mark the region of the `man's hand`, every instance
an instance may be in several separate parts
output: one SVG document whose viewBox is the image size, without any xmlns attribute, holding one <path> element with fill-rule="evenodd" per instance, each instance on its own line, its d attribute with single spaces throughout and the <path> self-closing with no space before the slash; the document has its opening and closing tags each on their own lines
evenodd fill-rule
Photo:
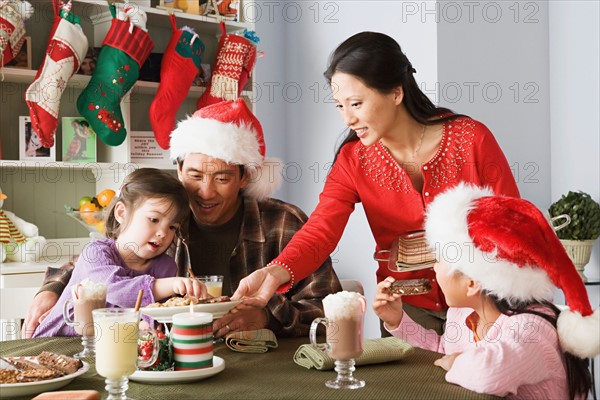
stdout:
<svg viewBox="0 0 600 400">
<path fill-rule="evenodd" d="M 47 315 L 58 300 L 59 296 L 55 293 L 51 291 L 42 291 L 34 297 L 32 305 L 28 309 L 23 326 L 21 334 L 22 338 L 31 338 L 35 330 Z"/>
<path fill-rule="evenodd" d="M 268 319 L 266 310 L 262 308 L 251 308 L 243 310 L 233 310 L 213 322 L 213 331 L 216 338 L 223 337 L 233 332 L 240 331 L 246 331 L 262 329 L 267 327 Z"/>
<path fill-rule="evenodd" d="M 288 282 L 291 278 L 289 272 L 284 268 L 276 265 L 272 265 L 257 270 L 241 280 L 239 285 L 232 297 L 232 300 L 244 299 L 242 303 L 236 307 L 239 309 L 246 309 L 250 307 L 256 307 L 261 308 L 265 307 L 268 302 L 280 286 Z"/>
<path fill-rule="evenodd" d="M 434 365 L 438 366 L 442 368 L 447 371 L 452 368 L 454 362 L 457 356 L 458 356 L 462 353 L 458 352 L 452 354 L 446 355 L 439 359 L 435 361 L 434 360 Z"/>
</svg>

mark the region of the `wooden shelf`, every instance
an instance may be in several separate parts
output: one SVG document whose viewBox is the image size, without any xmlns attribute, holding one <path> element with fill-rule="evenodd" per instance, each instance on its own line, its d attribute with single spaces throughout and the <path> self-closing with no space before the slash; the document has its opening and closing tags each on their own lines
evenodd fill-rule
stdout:
<svg viewBox="0 0 600 400">
<path fill-rule="evenodd" d="M 33 168 L 56 169 L 70 169 L 79 170 L 77 169 L 106 170 L 123 169 L 129 166 L 134 166 L 137 168 L 157 168 L 163 170 L 176 170 L 176 165 L 163 165 L 135 163 L 113 162 L 78 163 L 73 163 L 57 161 L 31 161 L 9 160 L 0 160 L 0 167 L 7 169 L 10 168 Z"/>
<path fill-rule="evenodd" d="M 11 82 L 16 83 L 31 84 L 35 78 L 38 70 L 34 70 L 12 67 L 4 67 L 3 70 L 4 78 L 4 82 Z M 131 93 L 138 94 L 154 94 L 158 91 L 159 82 L 137 81 L 131 90 Z M 90 76 L 74 74 L 67 84 L 67 87 L 83 90 L 88 84 L 90 80 Z M 195 86 L 191 86 L 188 93 L 188 96 L 199 96 L 205 91 L 206 87 Z M 252 91 L 243 91 L 241 96 L 252 98 L 253 94 Z"/>
<path fill-rule="evenodd" d="M 177 19 L 184 25 L 190 25 L 199 34 L 219 35 L 221 33 L 219 25 L 220 21 L 215 17 L 211 17 L 185 13 L 181 12 L 174 12 Z M 110 14 L 106 0 L 78 0 L 73 2 L 73 12 L 77 15 L 85 16 L 94 15 L 94 19 L 101 18 L 110 18 Z M 150 26 L 170 28 L 169 11 L 162 9 L 133 5 L 146 12 L 148 18 L 147 25 Z M 227 32 L 229 33 L 245 29 L 252 29 L 251 24 L 247 23 L 224 20 Z M 105 14 L 105 17 L 100 17 Z"/>
</svg>

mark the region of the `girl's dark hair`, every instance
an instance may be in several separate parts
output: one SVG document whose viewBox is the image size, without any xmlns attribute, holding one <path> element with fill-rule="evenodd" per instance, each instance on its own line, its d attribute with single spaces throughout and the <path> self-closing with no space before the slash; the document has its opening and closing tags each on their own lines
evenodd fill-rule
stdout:
<svg viewBox="0 0 600 400">
<path fill-rule="evenodd" d="M 382 93 L 388 94 L 401 85 L 404 92 L 403 102 L 408 112 L 415 120 L 424 125 L 431 125 L 455 119 L 463 115 L 455 114 L 448 108 L 436 107 L 433 103 L 419 88 L 413 76 L 415 70 L 397 42 L 392 38 L 382 33 L 370 32 L 362 32 L 352 36 L 339 45 L 330 58 L 329 65 L 324 75 L 330 86 L 333 75 L 337 72 L 340 72 L 351 75 L 361 80 L 365 85 Z M 358 140 L 356 132 L 351 129 L 336 151 L 334 162 L 343 146 L 348 143 Z"/>
<path fill-rule="evenodd" d="M 533 314 L 545 319 L 555 328 L 557 327 L 557 320 L 560 310 L 553 304 L 547 301 L 541 302 L 522 302 L 508 301 L 505 299 L 500 299 L 495 295 L 488 293 L 483 293 L 491 298 L 495 305 L 502 314 L 511 315 L 526 313 Z M 568 352 L 564 352 L 568 386 L 569 390 L 569 399 L 574 400 L 576 396 L 581 396 L 586 397 L 591 387 L 591 375 L 588 368 L 589 362 L 587 359 L 582 359 Z M 548 313 L 540 310 L 540 306 L 549 311 Z"/>
<path fill-rule="evenodd" d="M 176 211 L 174 222 L 182 223 L 188 218 L 190 210 L 187 192 L 179 180 L 167 172 L 152 168 L 142 168 L 134 171 L 126 177 L 121 187 L 119 192 L 113 199 L 109 207 L 110 210 L 106 222 L 106 235 L 108 238 L 117 239 L 123 227 L 116 219 L 114 213 L 115 203 L 122 202 L 128 210 L 134 210 L 148 199 L 154 198 L 163 199 L 170 202 Z M 131 216 L 131 213 L 129 213 L 128 220 Z M 128 221 L 123 225 L 127 225 Z"/>
</svg>

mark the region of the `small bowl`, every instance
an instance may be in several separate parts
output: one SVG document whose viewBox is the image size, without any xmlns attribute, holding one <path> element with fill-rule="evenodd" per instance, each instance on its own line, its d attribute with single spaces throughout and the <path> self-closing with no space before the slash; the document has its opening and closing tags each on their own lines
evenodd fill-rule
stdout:
<svg viewBox="0 0 600 400">
<path fill-rule="evenodd" d="M 76 220 L 82 225 L 90 232 L 90 236 L 94 238 L 95 237 L 103 236 L 105 232 L 105 218 L 108 212 L 107 210 L 99 210 L 97 211 L 69 211 L 65 214 Z"/>
</svg>

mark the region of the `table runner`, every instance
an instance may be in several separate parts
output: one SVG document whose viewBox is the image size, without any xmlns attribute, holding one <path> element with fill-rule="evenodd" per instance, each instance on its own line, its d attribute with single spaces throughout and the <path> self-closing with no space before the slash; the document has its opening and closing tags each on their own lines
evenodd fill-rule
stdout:
<svg viewBox="0 0 600 400">
<path fill-rule="evenodd" d="M 245 354 L 231 351 L 222 343 L 215 346 L 215 354 L 225 360 L 225 370 L 210 378 L 192 383 L 148 385 L 129 381 L 128 396 L 135 399 L 178 399 L 234 399 L 253 400 L 312 399 L 321 400 L 342 399 L 346 400 L 357 399 L 385 400 L 390 399 L 491 399 L 496 397 L 481 395 L 444 381 L 445 371 L 433 365 L 433 361 L 441 356 L 436 353 L 418 349 L 403 360 L 382 364 L 357 367 L 355 376 L 366 381 L 366 388 L 354 390 L 336 390 L 325 387 L 324 382 L 335 377 L 335 371 L 308 370 L 293 363 L 293 354 L 300 345 L 308 342 L 308 338 L 283 339 L 279 339 L 279 347 L 263 354 Z M 81 350 L 81 338 L 43 338 L 0 342 L 0 356 L 37 355 L 45 350 L 70 355 Z M 103 378 L 97 375 L 91 377 L 86 374 L 76 379 L 62 390 L 95 389 L 105 395 Z"/>
</svg>

